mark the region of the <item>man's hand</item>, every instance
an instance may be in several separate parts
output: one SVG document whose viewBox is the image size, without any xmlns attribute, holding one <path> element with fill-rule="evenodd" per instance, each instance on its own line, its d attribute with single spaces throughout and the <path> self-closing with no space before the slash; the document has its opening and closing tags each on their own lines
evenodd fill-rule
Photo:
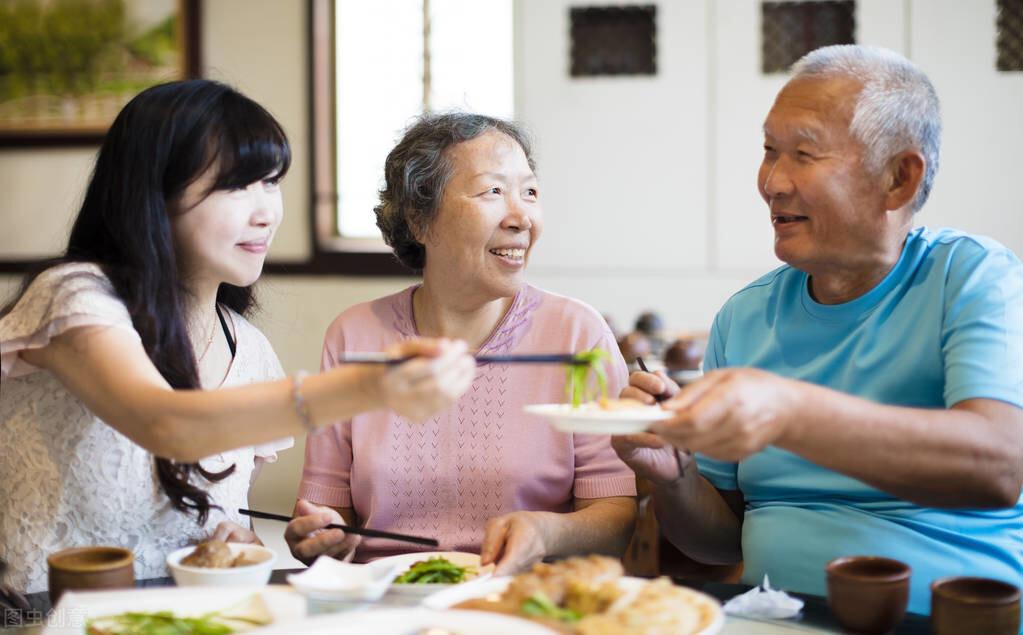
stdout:
<svg viewBox="0 0 1023 635">
<path fill-rule="evenodd" d="M 650 427 L 650 431 L 676 447 L 690 449 L 719 460 L 736 462 L 758 452 L 781 439 L 785 434 L 799 404 L 798 383 L 761 370 L 749 368 L 734 368 L 714 371 L 684 388 L 661 406 L 675 413 L 672 418 L 656 422 Z"/>
<path fill-rule="evenodd" d="M 632 373 L 629 378 L 629 385 L 623 389 L 620 395 L 621 398 L 631 398 L 646 404 L 651 405 L 658 401 L 673 397 L 680 391 L 679 386 L 661 371 L 653 373 L 637 371 Z"/>
<path fill-rule="evenodd" d="M 693 461 L 691 455 L 684 454 L 676 461 L 675 447 L 657 435 L 648 433 L 617 436 L 611 438 L 611 445 L 623 462 L 639 476 L 659 486 L 676 481 L 681 475 L 679 468 L 680 461 L 684 469 Z"/>
</svg>

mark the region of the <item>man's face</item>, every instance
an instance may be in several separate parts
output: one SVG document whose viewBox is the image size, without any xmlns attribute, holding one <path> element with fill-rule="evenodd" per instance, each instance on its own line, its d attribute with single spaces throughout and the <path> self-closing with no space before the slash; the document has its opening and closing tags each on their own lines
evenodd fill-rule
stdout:
<svg viewBox="0 0 1023 635">
<path fill-rule="evenodd" d="M 849 131 L 853 111 L 862 83 L 848 78 L 794 80 L 782 89 L 764 123 L 764 157 L 759 171 L 758 185 L 761 196 L 768 203 L 775 234 L 775 254 L 781 260 L 811 275 L 853 269 L 870 263 L 882 244 L 887 230 L 884 190 L 881 176 L 870 173 L 863 161 L 865 150 Z"/>
</svg>

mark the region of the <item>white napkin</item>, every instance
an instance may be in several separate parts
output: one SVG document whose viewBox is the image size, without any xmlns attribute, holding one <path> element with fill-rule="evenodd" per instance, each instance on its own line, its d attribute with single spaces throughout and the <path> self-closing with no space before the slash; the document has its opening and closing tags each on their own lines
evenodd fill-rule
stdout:
<svg viewBox="0 0 1023 635">
<path fill-rule="evenodd" d="M 747 592 L 732 598 L 724 606 L 725 612 L 732 615 L 755 618 L 778 619 L 790 618 L 798 615 L 804 604 L 802 600 L 792 597 L 783 591 L 770 588 L 768 576 L 765 574 L 762 585 L 754 588 Z"/>
<path fill-rule="evenodd" d="M 365 601 L 375 601 L 385 593 L 402 566 L 398 564 L 387 566 L 375 566 L 371 564 L 354 564 L 340 561 L 327 556 L 320 556 L 313 565 L 301 573 L 288 575 L 287 581 L 301 593 L 334 598 Z"/>
</svg>

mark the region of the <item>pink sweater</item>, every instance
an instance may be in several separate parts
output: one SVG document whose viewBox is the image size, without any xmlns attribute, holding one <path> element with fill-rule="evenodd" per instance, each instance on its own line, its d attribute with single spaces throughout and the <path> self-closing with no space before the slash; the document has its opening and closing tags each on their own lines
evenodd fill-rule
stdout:
<svg viewBox="0 0 1023 635">
<path fill-rule="evenodd" d="M 516 510 L 571 511 L 573 499 L 636 495 L 634 474 L 614 455 L 608 437 L 557 432 L 543 419 L 522 413 L 524 404 L 565 402 L 565 368 L 557 365 L 481 365 L 471 388 L 455 406 L 425 422 L 414 423 L 386 410 L 364 414 L 309 435 L 299 496 L 321 505 L 355 508 L 360 524 L 369 528 L 436 537 L 444 550 L 479 551 L 487 519 Z M 573 353 L 600 346 L 614 355 L 609 373 L 609 394 L 616 395 L 627 383 L 627 369 L 610 331 L 598 312 L 578 301 L 526 286 L 518 294 L 507 314 L 480 350 L 480 354 Z M 381 351 L 395 342 L 418 336 L 412 310 L 412 287 L 397 294 L 352 307 L 341 314 L 326 331 L 322 368 L 334 367 L 339 353 Z M 359 561 L 416 550 L 412 544 L 365 538 L 356 555 Z"/>
</svg>

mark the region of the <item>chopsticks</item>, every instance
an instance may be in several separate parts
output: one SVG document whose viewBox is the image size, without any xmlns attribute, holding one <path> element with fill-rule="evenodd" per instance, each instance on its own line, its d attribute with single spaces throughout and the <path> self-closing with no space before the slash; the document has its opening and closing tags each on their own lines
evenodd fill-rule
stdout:
<svg viewBox="0 0 1023 635">
<path fill-rule="evenodd" d="M 682 464 L 680 451 L 677 447 L 673 446 L 676 462 L 679 472 L 679 479 L 683 479 L 685 471 Z M 668 399 L 667 389 L 658 395 L 653 395 L 655 402 L 659 403 Z M 643 372 L 651 373 L 650 372 L 641 356 L 637 356 L 636 359 L 638 365 Z M 685 452 L 688 457 L 692 455 L 690 450 L 686 449 Z"/>
<path fill-rule="evenodd" d="M 588 361 L 579 359 L 573 354 L 525 354 L 521 355 L 480 355 L 475 357 L 477 364 L 502 363 L 547 364 L 561 364 L 574 365 L 589 364 Z M 385 353 L 373 352 L 364 353 L 360 352 L 349 352 L 337 359 L 337 363 L 348 364 L 377 364 L 396 365 L 409 361 L 413 357 L 393 357 Z"/>
<path fill-rule="evenodd" d="M 400 534 L 354 526 L 335 524 L 329 524 L 325 528 L 334 529 L 339 529 L 347 533 L 417 544 L 434 547 L 439 547 L 439 543 L 436 539 L 432 538 Z M 290 522 L 294 517 L 240 508 L 237 512 L 255 518 Z"/>
</svg>

